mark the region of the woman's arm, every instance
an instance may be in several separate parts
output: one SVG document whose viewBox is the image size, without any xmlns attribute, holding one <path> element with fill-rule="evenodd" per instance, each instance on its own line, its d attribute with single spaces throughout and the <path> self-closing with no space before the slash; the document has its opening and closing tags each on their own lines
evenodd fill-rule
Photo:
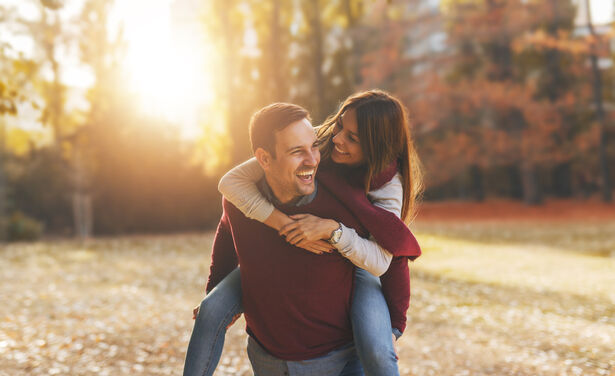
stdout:
<svg viewBox="0 0 615 376">
<path fill-rule="evenodd" d="M 218 185 L 218 189 L 221 194 L 236 207 L 247 217 L 264 223 L 276 208 L 265 198 L 257 188 L 256 183 L 264 176 L 264 172 L 255 158 L 251 158 L 227 172 L 221 179 Z"/>
<path fill-rule="evenodd" d="M 218 185 L 218 189 L 223 196 L 243 213 L 247 217 L 261 222 L 279 231 L 285 225 L 294 221 L 291 218 L 274 207 L 273 204 L 266 199 L 257 188 L 256 183 L 264 176 L 264 172 L 255 158 L 251 158 L 227 172 L 221 179 Z M 315 241 L 304 241 L 294 244 L 316 254 L 321 254 L 326 252 L 330 252 L 333 248 L 330 244 L 321 240 Z"/>
<path fill-rule="evenodd" d="M 387 271 L 392 259 L 392 255 L 378 244 L 373 238 L 365 239 L 359 236 L 354 229 L 342 225 L 342 235 L 335 247 L 341 254 L 357 266 L 366 270 L 376 276 L 380 276 Z M 290 217 L 297 221 L 284 226 L 280 231 L 280 234 L 286 236 L 288 241 L 294 244 L 304 239 L 328 239 L 332 230 L 339 226 L 334 221 L 313 216 L 303 214 Z M 392 180 L 377 190 L 369 192 L 368 196 L 374 205 L 394 213 L 399 217 L 401 212 L 403 189 L 399 173 Z"/>
<path fill-rule="evenodd" d="M 336 247 L 341 253 L 356 265 L 361 267 L 376 276 L 380 276 L 386 272 L 390 265 L 392 259 L 392 255 L 378 244 L 372 236 L 369 240 L 360 237 L 353 229 L 344 226 L 342 230 L 342 236 Z M 391 212 L 400 217 L 401 213 L 403 190 L 400 174 L 398 172 L 393 179 L 378 189 L 368 192 L 368 197 L 373 204 Z"/>
</svg>

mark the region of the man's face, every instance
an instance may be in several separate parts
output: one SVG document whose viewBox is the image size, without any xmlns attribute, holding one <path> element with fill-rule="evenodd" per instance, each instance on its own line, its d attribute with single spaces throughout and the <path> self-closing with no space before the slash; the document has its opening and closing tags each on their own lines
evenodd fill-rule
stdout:
<svg viewBox="0 0 615 376">
<path fill-rule="evenodd" d="M 314 129 L 306 118 L 292 123 L 280 131 L 275 133 L 275 146 L 276 158 L 270 157 L 269 163 L 264 167 L 267 180 L 278 200 L 283 203 L 287 203 L 301 196 L 311 194 L 315 188 L 314 182 L 316 170 L 320 161 L 320 154 Z"/>
</svg>

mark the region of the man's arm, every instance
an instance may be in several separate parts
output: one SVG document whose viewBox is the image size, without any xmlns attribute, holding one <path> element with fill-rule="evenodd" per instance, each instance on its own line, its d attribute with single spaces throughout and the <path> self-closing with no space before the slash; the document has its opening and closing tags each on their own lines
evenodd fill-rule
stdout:
<svg viewBox="0 0 615 376">
<path fill-rule="evenodd" d="M 409 307 L 410 297 L 410 278 L 408 262 L 408 258 L 404 256 L 399 257 L 394 257 L 388 270 L 385 274 L 380 277 L 382 286 L 382 290 L 389 309 L 391 319 L 392 327 L 399 331 L 398 335 L 404 332 L 406 325 L 406 314 Z"/>
<path fill-rule="evenodd" d="M 225 201 L 223 198 L 223 213 L 216 232 L 212 248 L 212 257 L 209 276 L 206 288 L 206 293 L 208 293 L 225 277 L 238 266 L 238 261 L 227 213 L 225 207 Z"/>
</svg>

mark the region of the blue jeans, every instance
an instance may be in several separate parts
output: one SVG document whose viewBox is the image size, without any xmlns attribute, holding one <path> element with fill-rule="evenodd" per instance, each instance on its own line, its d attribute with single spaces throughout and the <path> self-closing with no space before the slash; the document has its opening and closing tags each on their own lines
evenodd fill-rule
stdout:
<svg viewBox="0 0 615 376">
<path fill-rule="evenodd" d="M 398 376 L 399 372 L 392 342 L 392 331 L 388 308 L 381 290 L 380 279 L 361 269 L 356 269 L 353 302 L 351 309 L 351 318 L 356 351 L 367 376 Z M 226 327 L 235 315 L 242 312 L 241 303 L 241 287 L 239 269 L 236 269 L 221 281 L 202 301 L 189 344 L 184 367 L 184 376 L 212 376 L 219 361 L 224 343 Z M 340 376 L 358 374 L 356 362 L 349 362 Z"/>
<path fill-rule="evenodd" d="M 235 315 L 242 313 L 241 298 L 241 288 L 240 269 L 236 268 L 219 283 L 202 301 L 195 321 L 186 356 L 183 376 L 212 376 L 221 356 L 227 327 Z"/>
<path fill-rule="evenodd" d="M 397 360 L 392 339 L 392 326 L 387 304 L 382 293 L 380 279 L 362 269 L 357 268 L 355 275 L 354 293 L 351 309 L 351 319 L 353 330 L 354 342 L 358 356 L 363 366 L 364 371 L 367 376 L 399 376 Z"/>
<path fill-rule="evenodd" d="M 360 362 L 357 356 L 356 349 L 352 343 L 335 350 L 323 356 L 312 359 L 300 361 L 286 361 L 275 357 L 271 355 L 258 344 L 253 338 L 249 337 L 248 340 L 247 353 L 254 372 L 254 376 L 326 376 L 330 375 L 341 376 L 364 376 L 363 370 Z"/>
</svg>

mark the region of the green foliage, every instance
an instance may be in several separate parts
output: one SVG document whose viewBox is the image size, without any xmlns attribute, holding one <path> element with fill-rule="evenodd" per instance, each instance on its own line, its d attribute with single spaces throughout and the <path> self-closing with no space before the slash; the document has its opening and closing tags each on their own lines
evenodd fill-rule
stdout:
<svg viewBox="0 0 615 376">
<path fill-rule="evenodd" d="M 72 225 L 71 192 L 70 175 L 66 163 L 58 151 L 52 148 L 45 148 L 32 151 L 30 154 L 20 157 L 10 155 L 6 162 L 6 170 L 9 190 L 8 194 L 13 207 L 9 209 L 21 211 L 27 215 L 45 223 L 49 230 L 60 233 L 68 234 Z"/>
<path fill-rule="evenodd" d="M 19 212 L 15 212 L 8 220 L 6 227 L 7 231 L 7 241 L 31 241 L 39 239 L 43 233 L 44 227 L 42 223 Z"/>
</svg>

